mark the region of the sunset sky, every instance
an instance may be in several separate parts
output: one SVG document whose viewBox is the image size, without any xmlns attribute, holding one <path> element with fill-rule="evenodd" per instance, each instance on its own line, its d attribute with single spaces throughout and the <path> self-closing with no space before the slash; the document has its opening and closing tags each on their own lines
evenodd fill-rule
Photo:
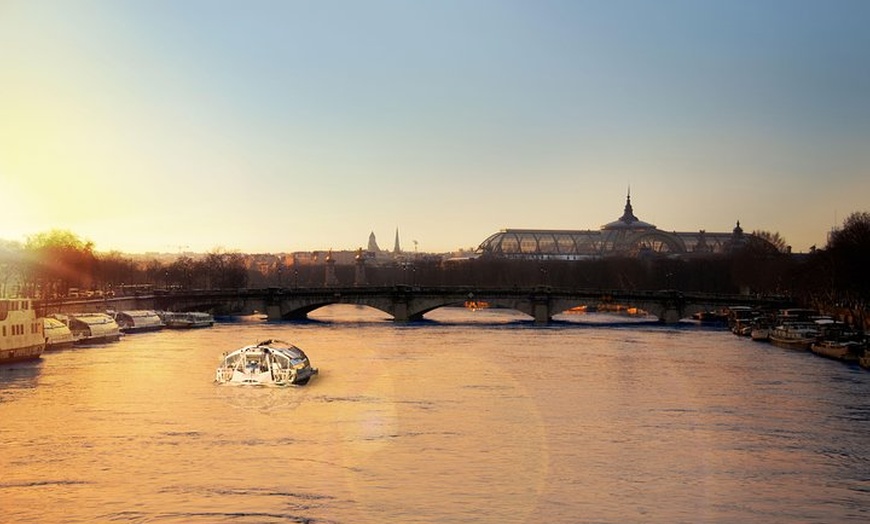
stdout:
<svg viewBox="0 0 870 524">
<path fill-rule="evenodd" d="M 207 251 L 282 252 L 365 247 L 371 231 L 390 250 L 397 227 L 405 250 L 440 252 L 473 247 L 501 228 L 592 229 L 620 217 L 629 185 L 636 216 L 667 231 L 730 231 L 739 219 L 744 229 L 778 232 L 797 252 L 825 244 L 827 232 L 854 211 L 870 211 L 870 7 L 867 0 L 526 0 L 320 0 L 316 1 L 142 0 L 0 0 L 0 239 L 23 241 L 30 235 L 59 227 L 94 242 L 97 251 Z"/>
</svg>

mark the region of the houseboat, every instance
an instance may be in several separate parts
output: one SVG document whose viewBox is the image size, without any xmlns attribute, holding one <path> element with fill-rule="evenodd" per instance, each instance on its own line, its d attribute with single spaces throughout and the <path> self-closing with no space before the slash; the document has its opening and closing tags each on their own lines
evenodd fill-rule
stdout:
<svg viewBox="0 0 870 524">
<path fill-rule="evenodd" d="M 729 306 L 725 311 L 729 328 L 734 334 L 745 336 L 749 336 L 751 329 L 751 324 L 756 315 L 752 308 L 747 306 Z"/>
<path fill-rule="evenodd" d="M 121 336 L 120 328 L 115 320 L 107 314 L 103 313 L 81 313 L 69 315 L 69 327 L 75 339 L 75 343 L 80 345 L 91 344 L 97 344 L 118 341 Z"/>
<path fill-rule="evenodd" d="M 174 329 L 186 329 L 206 327 L 212 327 L 215 321 L 211 314 L 203 312 L 163 312 L 162 315 L 163 322 L 167 328 Z"/>
<path fill-rule="evenodd" d="M 45 342 L 43 324 L 41 320 L 37 318 L 36 313 L 30 300 L 17 298 L 11 299 L 1 298 L 0 303 L 0 364 L 35 359 L 39 358 L 45 349 Z"/>
<path fill-rule="evenodd" d="M 813 353 L 831 359 L 849 362 L 857 362 L 864 352 L 865 348 L 865 340 L 856 332 L 848 328 L 843 322 L 839 322 L 829 318 L 823 318 L 815 321 L 819 328 L 819 338 L 812 343 L 810 348 Z"/>
<path fill-rule="evenodd" d="M 133 310 L 129 311 L 121 311 L 114 313 L 114 319 L 118 325 L 121 332 L 126 333 L 134 333 L 160 330 L 165 326 L 160 316 L 154 310 Z"/>
<path fill-rule="evenodd" d="M 43 318 L 44 335 L 46 346 L 46 350 L 56 350 L 68 348 L 73 346 L 75 339 L 68 325 L 58 317 L 53 316 Z"/>
<path fill-rule="evenodd" d="M 819 335 L 819 329 L 812 323 L 802 322 L 787 323 L 779 324 L 772 328 L 769 333 L 769 341 L 774 345 L 784 348 L 805 351 L 809 350 L 813 342 L 816 341 Z"/>
<path fill-rule="evenodd" d="M 753 341 L 768 342 L 770 338 L 770 334 L 772 327 L 773 320 L 767 316 L 760 316 L 755 318 L 751 324 L 750 337 Z"/>
<path fill-rule="evenodd" d="M 804 351 L 809 351 L 812 344 L 819 338 L 820 332 L 819 325 L 814 321 L 818 314 L 814 310 L 798 308 L 779 309 L 774 324 L 769 331 L 769 342 L 779 347 Z"/>
</svg>

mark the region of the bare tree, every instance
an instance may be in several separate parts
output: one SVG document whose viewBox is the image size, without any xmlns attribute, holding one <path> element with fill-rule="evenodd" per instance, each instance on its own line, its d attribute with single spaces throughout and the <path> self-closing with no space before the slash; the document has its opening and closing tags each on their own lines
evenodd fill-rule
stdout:
<svg viewBox="0 0 870 524">
<path fill-rule="evenodd" d="M 775 248 L 779 253 L 786 253 L 789 251 L 789 247 L 783 237 L 782 238 L 778 232 L 772 232 L 760 230 L 756 230 L 752 232 L 752 236 L 765 241 Z"/>
</svg>

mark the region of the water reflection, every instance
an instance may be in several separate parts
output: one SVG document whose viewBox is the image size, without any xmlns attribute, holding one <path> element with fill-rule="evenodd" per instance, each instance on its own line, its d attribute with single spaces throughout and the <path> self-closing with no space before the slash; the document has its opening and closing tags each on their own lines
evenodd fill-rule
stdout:
<svg viewBox="0 0 870 524">
<path fill-rule="evenodd" d="M 38 386 L 41 373 L 43 368 L 44 360 L 42 358 L 34 360 L 4 364 L 0 364 L 0 396 L 4 391 L 20 389 L 32 389 Z"/>
<path fill-rule="evenodd" d="M 121 343 L 48 354 L 39 362 L 0 367 L 0 441 L 14 444 L 15 454 L 0 454 L 0 493 L 5 519 L 16 522 L 93 521 L 175 522 L 724 522 L 867 521 L 870 502 L 866 473 L 870 468 L 870 374 L 808 355 L 758 344 L 718 330 L 652 325 L 562 323 L 545 328 L 507 311 L 434 310 L 427 322 L 396 326 L 376 310 L 324 308 L 314 322 L 269 322 L 251 318 L 195 331 L 168 331 L 126 337 Z M 285 339 L 304 349 L 321 373 L 304 387 L 282 388 L 218 386 L 213 375 L 222 353 L 265 338 Z"/>
</svg>

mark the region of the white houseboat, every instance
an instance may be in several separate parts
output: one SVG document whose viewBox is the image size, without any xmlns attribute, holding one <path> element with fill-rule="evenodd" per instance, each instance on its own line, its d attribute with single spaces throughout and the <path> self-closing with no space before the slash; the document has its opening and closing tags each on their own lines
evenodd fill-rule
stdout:
<svg viewBox="0 0 870 524">
<path fill-rule="evenodd" d="M 121 333 L 117 323 L 110 315 L 103 313 L 81 313 L 69 315 L 69 324 L 68 324 L 77 344 L 96 344 L 116 341 L 120 339 Z"/>
<path fill-rule="evenodd" d="M 56 350 L 68 348 L 73 345 L 75 340 L 73 335 L 67 324 L 60 319 L 54 316 L 44 317 L 43 322 L 46 350 Z"/>
<path fill-rule="evenodd" d="M 162 312 L 162 318 L 164 323 L 167 328 L 174 329 L 185 329 L 207 327 L 213 326 L 215 321 L 211 314 L 203 312 Z"/>
<path fill-rule="evenodd" d="M 130 311 L 119 311 L 114 314 L 114 319 L 118 325 L 121 332 L 126 333 L 131 333 L 161 330 L 165 325 L 160 316 L 154 310 L 132 310 Z"/>
<path fill-rule="evenodd" d="M 37 317 L 31 301 L 27 299 L 9 299 L 1 298 L 0 303 L 0 364 L 40 358 L 45 348 L 45 341 L 42 321 Z"/>
<path fill-rule="evenodd" d="M 819 335 L 819 330 L 814 324 L 803 322 L 782 323 L 773 327 L 769 333 L 769 341 L 774 345 L 783 348 L 804 351 L 808 351 Z"/>
</svg>

